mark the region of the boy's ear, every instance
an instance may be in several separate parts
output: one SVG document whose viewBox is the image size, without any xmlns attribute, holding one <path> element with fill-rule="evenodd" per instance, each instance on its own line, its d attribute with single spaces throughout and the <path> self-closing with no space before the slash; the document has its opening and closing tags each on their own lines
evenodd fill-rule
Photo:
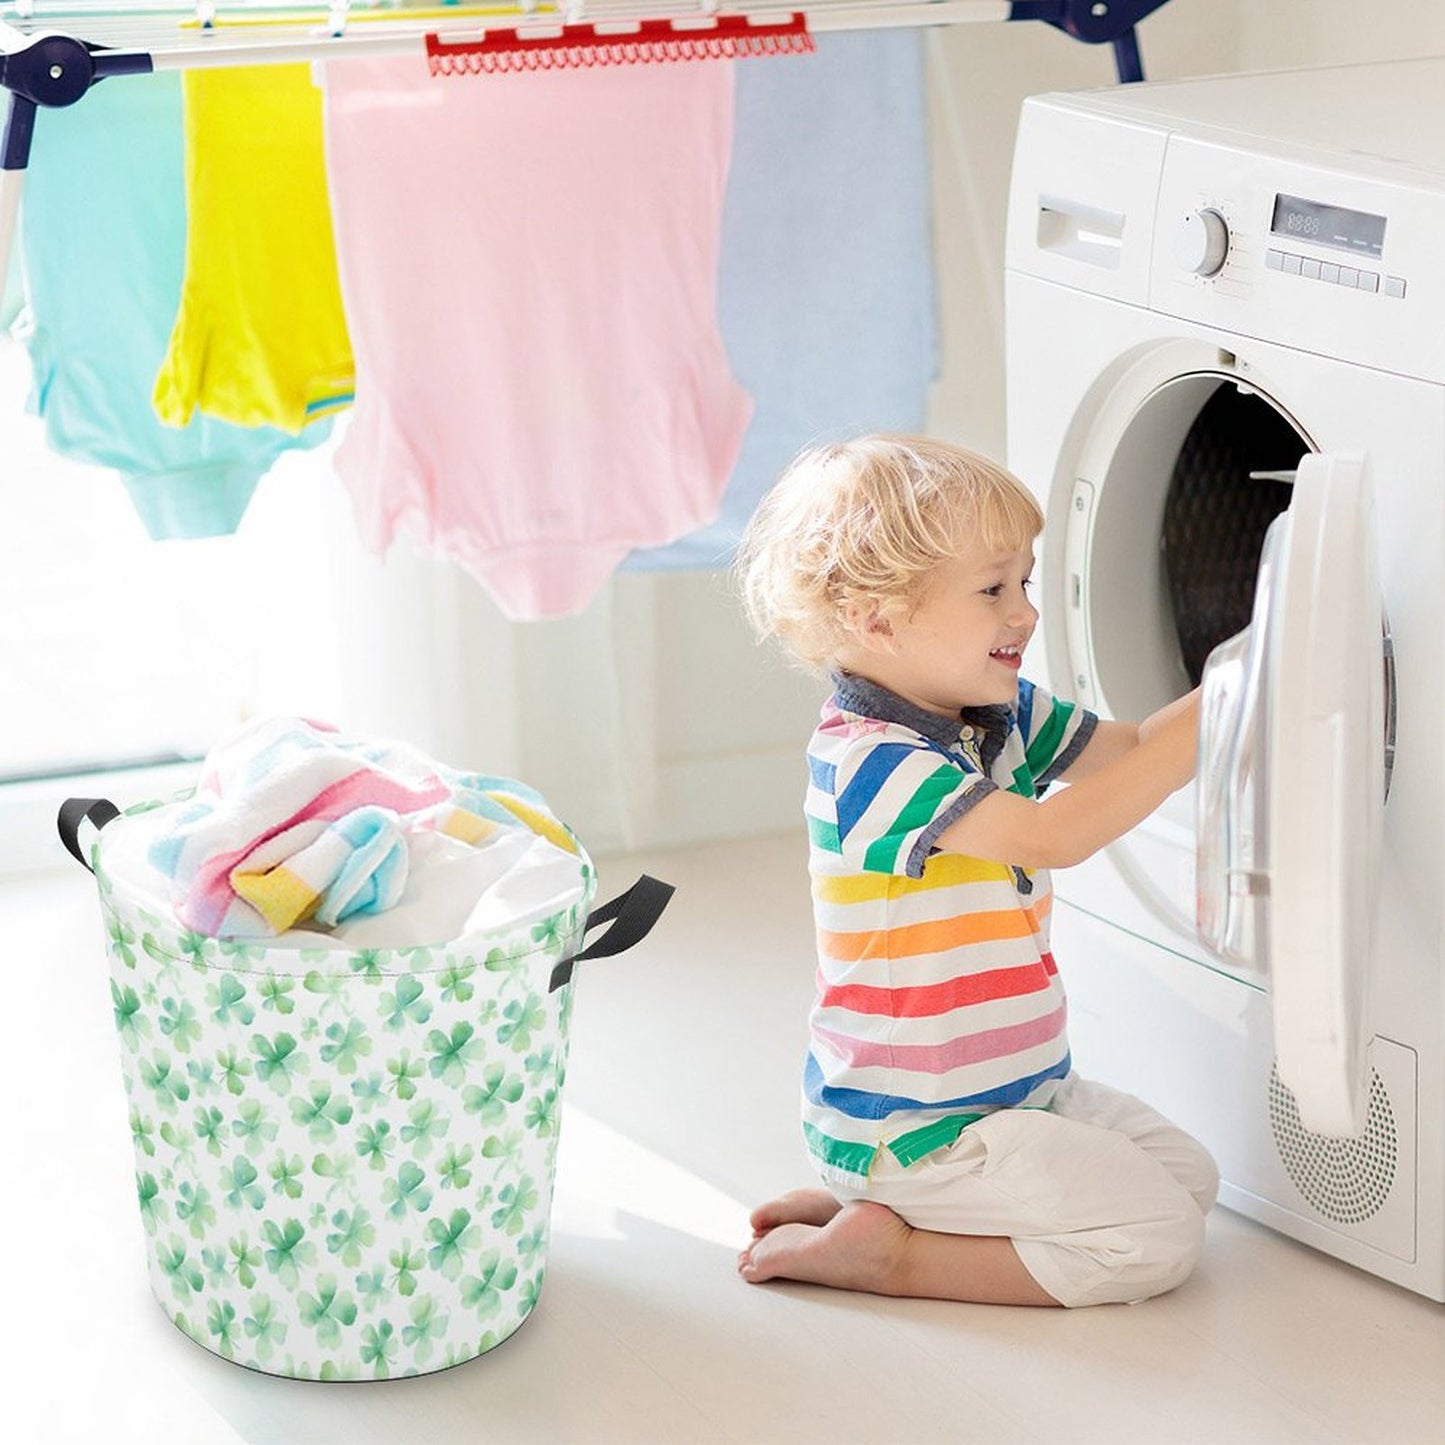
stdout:
<svg viewBox="0 0 1445 1445">
<path fill-rule="evenodd" d="M 842 616 L 843 625 L 859 646 L 875 652 L 893 652 L 895 644 L 895 632 L 892 622 L 879 609 L 876 603 L 851 601 L 844 604 Z"/>
</svg>

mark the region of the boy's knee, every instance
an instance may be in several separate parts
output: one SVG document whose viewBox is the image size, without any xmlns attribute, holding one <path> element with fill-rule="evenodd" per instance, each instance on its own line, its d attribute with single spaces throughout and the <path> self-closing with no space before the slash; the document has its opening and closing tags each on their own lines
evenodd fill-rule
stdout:
<svg viewBox="0 0 1445 1445">
<path fill-rule="evenodd" d="M 1153 1293 L 1163 1293 L 1183 1283 L 1193 1271 L 1202 1256 L 1206 1234 L 1205 1216 L 1201 1210 L 1182 1211 L 1178 1218 L 1170 1221 L 1163 1233 L 1160 1250 L 1161 1284 Z"/>
<path fill-rule="evenodd" d="M 1073 1286 L 1058 1295 L 1062 1303 L 1072 1307 L 1111 1303 L 1137 1303 L 1175 1289 L 1191 1275 L 1203 1253 L 1206 1230 L 1204 1214 L 1181 1194 L 1179 1208 L 1127 1227 L 1128 1247 L 1121 1248 L 1117 1237 L 1104 1249 L 1082 1249 L 1090 1264 L 1081 1277 L 1077 1268 L 1063 1271 Z"/>
<path fill-rule="evenodd" d="M 1179 1210 L 1167 1217 L 1154 1221 L 1141 1233 L 1141 1267 L 1135 1273 L 1136 1300 L 1141 1300 L 1176 1289 L 1192 1274 L 1202 1255 L 1205 1243 L 1206 1229 L 1204 1213 L 1186 1201 Z"/>
<path fill-rule="evenodd" d="M 1210 1154 L 1200 1145 L 1188 1177 L 1181 1181 L 1189 1191 L 1199 1208 L 1201 1215 L 1207 1214 L 1217 1200 L 1220 1178 L 1218 1167 Z"/>
</svg>

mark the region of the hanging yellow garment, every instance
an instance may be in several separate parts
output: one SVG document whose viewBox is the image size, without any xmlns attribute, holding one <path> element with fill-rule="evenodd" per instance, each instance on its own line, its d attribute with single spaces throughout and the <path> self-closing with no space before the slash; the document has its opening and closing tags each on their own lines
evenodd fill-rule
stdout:
<svg viewBox="0 0 1445 1445">
<path fill-rule="evenodd" d="M 186 140 L 187 239 L 185 276 L 178 313 L 153 392 L 153 405 L 163 423 L 183 427 L 196 411 L 242 426 L 270 425 L 292 433 L 352 402 L 354 367 L 341 298 L 324 164 L 321 97 L 306 64 L 191 70 L 183 75 Z"/>
</svg>

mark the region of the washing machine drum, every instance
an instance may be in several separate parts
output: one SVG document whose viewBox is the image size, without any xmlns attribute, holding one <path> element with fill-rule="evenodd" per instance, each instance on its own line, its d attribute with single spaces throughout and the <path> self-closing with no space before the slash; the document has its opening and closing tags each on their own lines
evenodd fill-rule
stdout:
<svg viewBox="0 0 1445 1445">
<path fill-rule="evenodd" d="M 1301 436 L 1281 413 L 1254 394 L 1221 383 L 1205 403 L 1184 438 L 1172 472 L 1164 509 L 1161 540 L 1165 586 L 1183 663 L 1192 686 L 1199 683 L 1210 651 L 1249 624 L 1262 546 L 1270 524 L 1291 502 L 1289 477 L 1308 448 Z"/>
</svg>

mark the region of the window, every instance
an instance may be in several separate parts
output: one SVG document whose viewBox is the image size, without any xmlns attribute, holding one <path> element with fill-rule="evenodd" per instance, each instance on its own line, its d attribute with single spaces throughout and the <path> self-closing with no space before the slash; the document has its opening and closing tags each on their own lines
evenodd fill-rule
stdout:
<svg viewBox="0 0 1445 1445">
<path fill-rule="evenodd" d="M 338 711 L 340 679 L 336 645 L 338 552 L 356 546 L 348 502 L 331 466 L 331 447 L 286 454 L 261 483 L 235 536 L 159 543 L 148 538 L 116 474 L 65 459 L 48 450 L 40 421 L 26 412 L 30 365 L 21 345 L 0 335 L 0 745 L 0 783 L 203 755 L 219 734 L 250 715 L 283 710 L 331 717 Z"/>
</svg>

